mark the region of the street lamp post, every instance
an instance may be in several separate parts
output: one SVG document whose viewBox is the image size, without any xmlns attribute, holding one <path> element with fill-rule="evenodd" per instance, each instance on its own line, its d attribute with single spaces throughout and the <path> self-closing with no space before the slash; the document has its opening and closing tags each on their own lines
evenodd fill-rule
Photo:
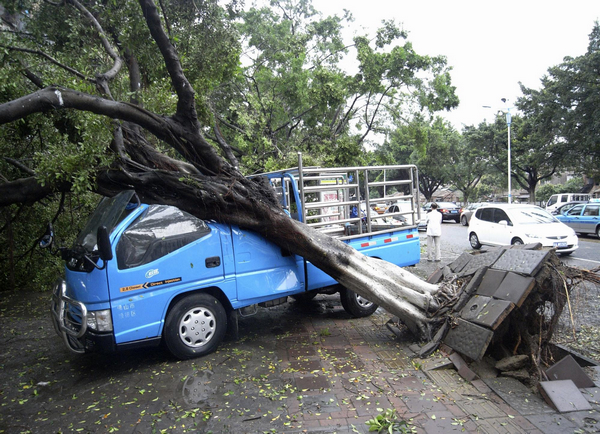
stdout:
<svg viewBox="0 0 600 434">
<path fill-rule="evenodd" d="M 508 128 L 508 204 L 511 204 L 512 191 L 511 186 L 511 116 L 510 107 L 508 107 L 506 113 L 506 120 Z"/>
<path fill-rule="evenodd" d="M 506 120 L 508 128 L 508 183 L 507 188 L 508 186 L 508 194 L 507 196 L 508 204 L 511 204 L 512 200 L 511 175 L 511 125 L 512 119 L 510 111 L 512 107 L 505 107 L 507 108 L 502 108 L 498 110 L 506 114 Z M 508 100 L 506 98 L 502 98 L 502 103 L 506 104 Z M 485 108 L 493 108 L 490 106 L 482 106 Z"/>
</svg>

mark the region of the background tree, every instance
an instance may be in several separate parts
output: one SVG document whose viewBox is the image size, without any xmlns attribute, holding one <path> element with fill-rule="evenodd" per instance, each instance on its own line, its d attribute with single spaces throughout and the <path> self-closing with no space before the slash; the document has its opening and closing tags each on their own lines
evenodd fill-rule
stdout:
<svg viewBox="0 0 600 434">
<path fill-rule="evenodd" d="M 560 168 L 565 167 L 565 163 L 568 159 L 569 149 L 565 142 L 557 139 L 538 118 L 525 117 L 522 122 L 517 122 L 515 146 L 512 149 L 512 161 L 514 178 L 518 185 L 528 192 L 530 203 L 536 203 L 536 189 L 541 181 L 549 179 L 558 172 Z"/>
<path fill-rule="evenodd" d="M 532 114 L 523 116 L 513 115 L 511 126 L 511 183 L 514 190 L 516 184 L 529 193 L 529 202 L 535 203 L 535 191 L 540 182 L 546 179 L 550 179 L 567 162 L 568 148 L 565 142 L 558 139 L 546 125 L 544 115 L 536 116 Z M 488 161 L 499 172 L 507 176 L 508 170 L 508 148 L 507 125 L 504 115 L 498 114 L 493 124 L 480 124 L 478 136 L 483 139 L 484 150 L 491 156 Z"/>
<path fill-rule="evenodd" d="M 586 54 L 576 57 L 566 57 L 560 65 L 549 68 L 548 73 L 542 79 L 542 87 L 539 91 L 521 86 L 524 97 L 519 100 L 519 108 L 527 115 L 538 121 L 538 126 L 553 134 L 556 142 L 564 144 L 569 147 L 569 161 L 571 168 L 582 168 L 584 172 L 591 176 L 599 176 L 600 142 L 600 114 L 597 108 L 600 103 L 600 41 L 600 27 L 597 21 L 590 35 L 588 48 Z"/>
<path fill-rule="evenodd" d="M 324 17 L 314 9 L 309 1 L 272 0 L 270 8 L 251 9 L 243 14 L 239 29 L 244 40 L 243 73 L 238 79 L 223 86 L 214 99 L 224 127 L 230 128 L 224 134 L 230 142 L 244 153 L 242 165 L 254 172 L 295 165 L 296 151 L 303 151 L 308 164 L 339 165 L 367 164 L 364 146 L 375 132 L 380 132 L 386 121 L 386 105 L 410 105 L 433 111 L 455 106 L 457 102 L 445 58 L 418 55 L 406 39 L 406 34 L 392 22 L 385 22 L 373 38 L 361 35 L 354 38 L 351 45 L 345 46 L 341 36 L 342 26 L 350 21 L 351 17 Z M 344 56 L 349 64 L 351 55 L 357 55 L 352 64 L 358 71 L 352 74 L 339 68 L 340 62 Z"/>
<path fill-rule="evenodd" d="M 463 203 L 469 203 L 472 198 L 476 197 L 477 187 L 483 176 L 487 171 L 489 158 L 484 151 L 485 147 L 482 144 L 481 137 L 473 127 L 468 127 L 463 130 L 462 136 L 455 131 L 451 131 L 451 135 L 449 139 L 449 147 L 448 176 L 449 180 L 454 187 L 463 193 Z"/>
<path fill-rule="evenodd" d="M 446 121 L 438 117 L 432 121 L 427 120 L 424 115 L 416 115 L 409 123 L 398 125 L 389 135 L 389 139 L 377 150 L 380 160 L 392 164 L 416 164 L 419 171 L 419 189 L 427 201 L 431 200 L 436 190 L 449 182 L 448 174 L 450 155 L 450 142 L 457 139 L 456 133 Z"/>
</svg>

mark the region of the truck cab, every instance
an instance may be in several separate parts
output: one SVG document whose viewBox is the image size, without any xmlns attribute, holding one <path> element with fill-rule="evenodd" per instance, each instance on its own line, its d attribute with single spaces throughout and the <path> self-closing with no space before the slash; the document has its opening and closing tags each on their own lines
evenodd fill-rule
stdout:
<svg viewBox="0 0 600 434">
<path fill-rule="evenodd" d="M 55 329 L 70 350 L 79 353 L 96 351 L 109 352 L 141 346 L 158 345 L 162 340 L 172 354 L 181 359 L 201 356 L 216 349 L 228 328 L 237 328 L 238 315 L 249 316 L 260 307 L 270 307 L 287 301 L 289 297 L 309 299 L 320 292 L 339 292 L 343 306 L 353 316 L 371 315 L 378 306 L 342 286 L 302 257 L 287 252 L 258 234 L 236 226 L 202 220 L 174 206 L 141 203 L 134 191 L 123 191 L 114 197 L 103 199 L 70 249 L 59 249 L 65 264 L 65 277 L 58 280 L 54 286 L 51 310 Z M 264 174 L 290 216 L 340 239 L 365 254 L 403 266 L 414 265 L 420 258 L 418 230 L 404 219 L 391 224 L 372 211 L 369 202 L 386 202 L 386 189 L 396 191 L 399 186 L 406 192 L 406 200 L 418 203 L 418 194 L 414 195 L 416 167 L 410 166 L 323 169 L 319 168 L 301 168 L 301 160 L 298 168 Z M 378 181 L 379 175 L 388 170 L 400 173 L 395 180 Z M 420 209 L 416 207 L 403 213 L 417 215 Z M 368 189 L 379 191 L 377 199 Z"/>
</svg>

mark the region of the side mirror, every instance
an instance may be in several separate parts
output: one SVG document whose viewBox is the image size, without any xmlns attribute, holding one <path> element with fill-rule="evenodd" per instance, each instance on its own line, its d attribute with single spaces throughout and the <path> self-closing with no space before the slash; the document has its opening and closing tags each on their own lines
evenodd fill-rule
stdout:
<svg viewBox="0 0 600 434">
<path fill-rule="evenodd" d="M 105 262 L 110 260 L 113 258 L 112 251 L 110 243 L 109 234 L 106 226 L 100 226 L 97 231 L 97 241 L 100 258 Z"/>
<path fill-rule="evenodd" d="M 54 236 L 53 231 L 53 227 L 51 223 L 52 222 L 49 222 L 45 233 L 42 237 L 39 242 L 39 247 L 42 248 L 48 248 L 52 246 Z"/>
<path fill-rule="evenodd" d="M 508 226 L 508 221 L 506 220 L 502 220 L 498 222 L 500 223 L 499 224 L 503 226 Z"/>
</svg>

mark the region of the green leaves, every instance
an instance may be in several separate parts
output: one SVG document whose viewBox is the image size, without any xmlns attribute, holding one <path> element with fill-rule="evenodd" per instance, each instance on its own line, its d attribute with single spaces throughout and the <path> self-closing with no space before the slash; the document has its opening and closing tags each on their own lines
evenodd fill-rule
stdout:
<svg viewBox="0 0 600 434">
<path fill-rule="evenodd" d="M 230 84 L 226 107 L 221 100 L 214 100 L 227 114 L 227 139 L 244 154 L 242 161 L 248 172 L 270 170 L 295 165 L 295 152 L 300 151 L 315 164 L 361 164 L 372 159 L 365 151 L 365 145 L 373 133 L 382 131 L 388 120 L 387 111 L 409 104 L 433 111 L 454 106 L 457 102 L 444 59 L 418 55 L 406 40 L 406 34 L 393 21 L 385 21 L 373 39 L 365 35 L 355 36 L 352 45 L 346 46 L 342 38 L 341 28 L 349 22 L 349 15 L 323 17 L 314 9 L 310 0 L 296 2 L 277 0 L 271 2 L 271 8 L 253 9 L 243 13 L 238 29 L 246 41 L 244 77 Z M 355 56 L 358 73 L 344 71 L 340 62 L 345 54 Z"/>
<path fill-rule="evenodd" d="M 587 53 L 577 57 L 565 57 L 562 63 L 548 69 L 548 74 L 542 77 L 542 87 L 539 91 L 520 86 L 524 96 L 520 98 L 517 105 L 527 118 L 535 122 L 536 128 L 535 135 L 543 137 L 546 143 L 551 143 L 556 147 L 562 145 L 569 149 L 562 156 L 563 165 L 577 168 L 581 166 L 591 177 L 599 173 L 600 147 L 599 143 L 600 119 L 597 108 L 600 103 L 600 80 L 598 80 L 598 71 L 600 67 L 600 26 L 597 21 L 590 35 Z"/>
<path fill-rule="evenodd" d="M 400 419 L 395 409 L 388 409 L 384 410 L 381 408 L 376 408 L 379 414 L 365 423 L 369 426 L 369 432 L 387 433 L 391 434 L 396 433 L 411 433 L 416 432 L 416 427 L 404 420 Z"/>
</svg>

